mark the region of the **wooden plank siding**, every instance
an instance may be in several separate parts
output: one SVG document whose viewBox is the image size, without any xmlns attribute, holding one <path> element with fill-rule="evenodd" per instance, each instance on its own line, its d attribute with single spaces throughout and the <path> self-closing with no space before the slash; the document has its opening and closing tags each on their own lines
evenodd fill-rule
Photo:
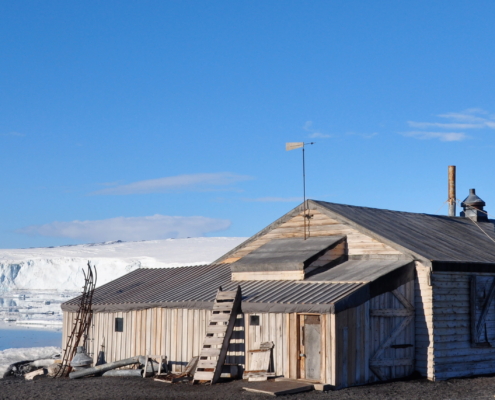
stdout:
<svg viewBox="0 0 495 400">
<path fill-rule="evenodd" d="M 202 345 L 211 311 L 207 310 L 152 308 L 154 309 L 109 313 L 96 313 L 88 342 L 88 351 L 96 362 L 99 350 L 104 350 L 106 363 L 138 355 L 159 354 L 166 356 L 173 371 L 180 373 L 193 356 L 197 356 Z M 321 381 L 339 388 L 376 382 L 380 379 L 369 368 L 370 360 L 396 327 L 404 321 L 405 316 L 373 316 L 373 310 L 394 310 L 405 311 L 404 306 L 396 296 L 389 292 L 376 297 L 361 305 L 335 314 L 320 314 L 322 339 L 321 346 Z M 274 342 L 270 368 L 275 374 L 294 379 L 300 378 L 299 343 L 299 313 L 245 313 L 238 315 L 226 360 L 227 364 L 245 365 L 250 361 L 245 359 L 246 351 L 259 348 L 262 342 Z M 414 363 L 405 366 L 403 360 L 414 359 L 415 347 L 391 348 L 390 345 L 416 344 L 418 338 L 428 337 L 428 333 L 415 336 L 414 325 L 422 321 L 416 314 L 416 321 L 411 322 L 387 347 L 379 357 L 385 364 L 391 360 L 398 360 L 402 362 L 392 366 L 386 365 L 379 368 L 386 379 L 394 379 L 410 375 L 414 369 Z M 404 298 L 419 309 L 424 310 L 422 303 L 415 301 L 415 282 L 411 281 L 396 289 Z M 68 335 L 75 313 L 64 312 L 64 336 Z M 115 321 L 117 317 L 124 318 L 124 332 L 115 332 Z M 249 325 L 252 315 L 259 316 L 259 325 Z M 415 348 L 418 356 L 429 355 L 428 351 L 420 352 Z M 469 321 L 465 320 L 463 325 L 469 331 Z M 459 348 L 460 354 L 467 349 Z M 416 283 L 425 281 L 420 277 Z M 429 364 L 424 363 L 426 372 Z M 426 321 L 423 326 L 428 327 Z"/>
<path fill-rule="evenodd" d="M 430 339 L 433 335 L 433 315 L 432 288 L 430 280 L 430 268 L 425 266 L 416 261 L 415 298 L 415 323 L 416 329 L 415 338 L 416 342 L 415 357 L 416 370 L 423 376 L 430 380 L 434 380 L 433 366 L 435 362 L 434 353 L 434 344 Z"/>
<path fill-rule="evenodd" d="M 433 303 L 432 318 L 428 321 L 427 328 L 422 330 L 423 335 L 428 335 L 428 340 L 433 344 L 430 352 L 433 356 L 434 363 L 428 366 L 428 375 L 434 380 L 442 380 L 452 378 L 495 373 L 495 347 L 473 347 L 471 342 L 470 283 L 472 273 L 460 272 L 434 272 L 431 277 L 432 289 L 429 300 Z M 487 335 L 491 336 L 495 327 L 495 314 L 492 303 L 491 309 L 487 316 Z M 475 273 L 479 277 L 495 277 L 495 274 L 481 273 Z"/>
<path fill-rule="evenodd" d="M 196 310 L 156 308 L 152 309 L 113 313 L 96 313 L 88 342 L 88 351 L 95 361 L 100 350 L 104 350 L 106 363 L 138 355 L 159 354 L 167 356 L 171 369 L 176 372 L 181 372 L 189 360 L 198 354 L 203 342 L 207 325 L 211 314 L 210 310 Z M 259 348 L 261 343 L 269 341 L 274 343 L 270 369 L 278 375 L 294 378 L 298 378 L 298 338 L 297 314 L 269 313 L 246 314 L 238 315 L 226 360 L 226 364 L 246 365 L 245 354 L 246 350 Z M 332 370 L 337 370 L 333 356 L 335 346 L 333 342 L 335 318 L 330 314 L 321 316 L 322 332 L 322 365 L 321 382 L 333 382 Z M 75 313 L 64 312 L 64 336 L 68 335 L 66 327 L 70 325 L 75 317 Z M 114 332 L 114 322 L 117 317 L 124 318 L 124 332 Z M 257 315 L 260 319 L 260 326 L 250 326 L 250 315 Z"/>
<path fill-rule="evenodd" d="M 343 235 L 347 235 L 347 247 L 346 251 L 348 255 L 402 255 L 399 251 L 368 236 L 351 227 L 327 216 L 315 210 L 309 211 L 313 216 L 310 220 L 309 232 L 311 237 L 322 236 Z M 233 263 L 256 249 L 274 239 L 289 238 L 298 238 L 303 237 L 303 220 L 302 213 L 254 240 L 238 250 L 222 263 Z"/>
<path fill-rule="evenodd" d="M 96 313 L 88 342 L 88 351 L 96 362 L 99 351 L 104 350 L 106 363 L 138 355 L 159 354 L 167 356 L 171 369 L 180 373 L 192 357 L 197 355 L 202 344 L 211 313 L 209 310 L 196 310 L 155 308 L 153 309 L 111 313 Z M 346 310 L 337 314 L 320 314 L 322 330 L 321 355 L 321 381 L 338 387 L 345 387 L 378 381 L 377 377 L 369 370 L 369 360 L 396 324 L 400 321 L 400 317 L 390 317 L 382 318 L 370 317 L 370 309 L 398 309 L 403 308 L 398 300 L 390 293 L 384 293 L 357 307 Z M 246 365 L 245 354 L 247 350 L 259 348 L 262 342 L 270 341 L 274 343 L 270 369 L 277 374 L 294 379 L 300 378 L 300 370 L 298 348 L 299 339 L 298 313 L 263 313 L 249 314 L 238 314 L 226 361 L 227 364 Z M 387 378 L 395 378 L 410 375 L 412 366 L 385 367 Z M 414 343 L 414 328 L 412 324 L 398 336 L 394 343 Z M 383 358 L 404 358 L 414 349 L 387 349 Z M 414 283 L 410 282 L 397 289 L 413 303 L 414 295 Z M 64 312 L 64 336 L 68 335 L 68 328 L 75 317 L 75 313 Z M 124 332 L 115 332 L 115 321 L 117 317 L 124 318 Z M 259 316 L 260 325 L 250 325 L 250 318 L 253 314 Z"/>
<path fill-rule="evenodd" d="M 64 312 L 63 324 L 62 328 L 62 332 L 61 347 L 63 351 L 65 351 L 67 343 L 67 341 L 73 329 L 76 320 L 77 314 L 76 312 L 68 313 Z M 75 343 L 74 342 L 73 347 L 77 347 L 78 345 L 82 345 L 82 340 L 81 338 L 81 343 Z M 91 340 L 89 340 L 87 345 L 91 346 L 92 345 Z M 67 319 L 65 316 L 67 313 Z"/>
<path fill-rule="evenodd" d="M 93 324 L 90 330 L 87 347 L 88 354 L 96 361 L 99 351 L 105 351 L 105 362 L 111 362 L 137 355 L 153 354 L 166 356 L 173 371 L 180 373 L 192 357 L 198 355 L 204 339 L 206 330 L 211 314 L 211 310 L 198 310 L 154 308 L 152 309 L 110 313 L 98 313 L 94 314 Z M 274 342 L 272 369 L 278 375 L 287 375 L 287 369 L 290 347 L 289 343 L 288 326 L 289 314 L 271 313 L 260 314 L 260 326 L 249 326 L 249 314 L 238 314 L 226 359 L 227 364 L 245 365 L 245 350 L 258 348 L 262 342 L 269 341 Z M 63 339 L 62 347 L 65 348 L 65 342 L 77 313 L 64 312 Z M 117 317 L 124 319 L 124 332 L 115 332 L 115 321 Z"/>
<path fill-rule="evenodd" d="M 373 310 L 404 310 L 403 304 L 390 292 L 377 296 L 361 305 L 330 316 L 330 320 L 335 320 L 328 328 L 330 335 L 328 346 L 332 349 L 326 353 L 330 359 L 330 368 L 331 373 L 328 382 L 338 388 L 366 384 L 381 381 L 369 368 L 370 360 L 384 342 L 388 339 L 395 328 L 403 322 L 404 317 L 376 317 L 369 313 Z M 414 371 L 414 363 L 415 325 L 413 320 L 395 338 L 389 345 L 412 345 L 411 347 L 399 348 L 393 348 L 388 345 L 378 359 L 383 359 L 385 364 L 393 360 L 411 360 L 411 365 L 384 366 L 380 367 L 381 373 L 386 379 L 393 379 L 408 376 Z M 414 305 L 414 281 L 410 281 L 397 289 L 410 303 Z"/>
</svg>

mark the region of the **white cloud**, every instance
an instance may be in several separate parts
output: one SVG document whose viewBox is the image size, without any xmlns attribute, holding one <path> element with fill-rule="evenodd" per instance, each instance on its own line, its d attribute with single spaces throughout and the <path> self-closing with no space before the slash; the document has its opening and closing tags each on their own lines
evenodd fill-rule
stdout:
<svg viewBox="0 0 495 400">
<path fill-rule="evenodd" d="M 346 135 L 354 135 L 359 136 L 366 139 L 370 139 L 378 135 L 377 131 L 369 134 L 358 133 L 354 132 L 347 132 Z"/>
<path fill-rule="evenodd" d="M 414 131 L 410 132 L 406 132 L 401 134 L 408 137 L 412 137 L 423 140 L 436 139 L 447 142 L 460 141 L 467 139 L 469 136 L 462 132 L 441 132 L 419 131 Z"/>
<path fill-rule="evenodd" d="M 207 173 L 183 175 L 146 180 L 135 182 L 129 184 L 106 188 L 92 193 L 95 195 L 122 195 L 135 194 L 158 193 L 177 191 L 198 191 L 211 190 L 215 187 L 224 186 L 228 186 L 238 182 L 249 180 L 254 178 L 244 175 L 239 175 L 227 172 L 221 173 Z"/>
<path fill-rule="evenodd" d="M 306 121 L 303 127 L 303 129 L 309 132 L 311 132 L 313 123 L 313 122 L 309 120 L 307 121 Z"/>
<path fill-rule="evenodd" d="M 323 133 L 318 131 L 313 128 L 313 122 L 309 120 L 307 121 L 306 121 L 302 128 L 309 133 L 308 137 L 311 138 L 320 138 L 324 139 L 333 137 L 333 135 Z"/>
<path fill-rule="evenodd" d="M 417 128 L 430 128 L 432 127 L 452 130 L 478 129 L 482 129 L 486 128 L 495 129 L 495 116 L 490 114 L 484 110 L 475 108 L 471 108 L 461 112 L 455 112 L 440 114 L 436 116 L 450 121 L 446 123 L 440 122 L 424 122 L 408 121 L 409 126 Z"/>
<path fill-rule="evenodd" d="M 415 128 L 429 128 L 431 127 L 447 129 L 472 129 L 483 128 L 486 126 L 482 124 L 455 123 L 437 123 L 421 122 L 407 121 L 408 125 Z"/>
<path fill-rule="evenodd" d="M 230 220 L 208 218 L 200 216 L 185 217 L 179 216 L 166 216 L 157 214 L 152 216 L 138 217 L 120 217 L 100 220 L 61 222 L 54 222 L 42 225 L 33 225 L 17 230 L 18 233 L 34 236 L 62 237 L 92 242 L 101 242 L 118 240 L 131 241 L 203 236 L 204 234 L 227 229 L 231 224 Z"/>
<path fill-rule="evenodd" d="M 329 134 L 324 134 L 319 132 L 316 132 L 309 134 L 309 137 L 312 138 L 329 138 L 333 136 Z"/>
<path fill-rule="evenodd" d="M 403 133 L 401 135 L 412 137 L 419 139 L 436 139 L 447 142 L 460 141 L 470 138 L 462 131 L 472 129 L 495 129 L 495 116 L 482 109 L 472 108 L 459 112 L 455 112 L 440 114 L 436 116 L 448 122 L 425 122 L 407 121 L 408 125 L 414 128 L 425 129 L 425 132 L 421 130 Z M 440 131 L 429 131 L 428 128 L 433 128 L 450 130 L 446 132 Z"/>
<path fill-rule="evenodd" d="M 263 197 L 259 198 L 253 198 L 255 199 L 246 198 L 242 199 L 245 201 L 252 202 L 302 202 L 304 198 L 300 197 Z"/>
<path fill-rule="evenodd" d="M 450 119 L 467 122 L 483 122 L 493 120 L 495 120 L 495 115 L 490 115 L 490 113 L 482 109 L 476 108 L 472 108 L 459 112 L 454 112 L 442 114 L 438 115 L 438 117 Z"/>
</svg>

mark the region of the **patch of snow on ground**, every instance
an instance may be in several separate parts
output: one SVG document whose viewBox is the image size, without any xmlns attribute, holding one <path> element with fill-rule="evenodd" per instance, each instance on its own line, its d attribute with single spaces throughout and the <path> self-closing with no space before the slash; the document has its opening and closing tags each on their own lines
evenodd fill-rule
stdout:
<svg viewBox="0 0 495 400">
<path fill-rule="evenodd" d="M 58 347 L 33 347 L 31 348 L 23 348 L 9 349 L 0 351 L 0 379 L 2 378 L 8 367 L 10 365 L 13 363 L 26 360 L 33 360 L 46 358 L 50 358 L 57 354 L 61 354 L 62 349 Z"/>
</svg>

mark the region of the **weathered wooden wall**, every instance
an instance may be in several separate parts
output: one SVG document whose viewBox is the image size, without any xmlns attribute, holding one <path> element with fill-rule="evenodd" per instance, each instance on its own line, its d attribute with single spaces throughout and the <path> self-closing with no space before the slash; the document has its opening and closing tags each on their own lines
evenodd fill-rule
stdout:
<svg viewBox="0 0 495 400">
<path fill-rule="evenodd" d="M 321 328 L 321 381 L 339 387 L 344 387 L 375 382 L 380 380 L 370 367 L 370 360 L 374 360 L 383 379 L 399 378 L 410 375 L 414 369 L 414 347 L 391 348 L 390 345 L 415 345 L 414 320 L 408 324 L 387 344 L 395 329 L 403 323 L 406 317 L 404 306 L 393 293 L 384 293 L 359 306 L 336 314 L 320 314 Z M 174 371 L 180 372 L 192 357 L 199 354 L 210 315 L 209 310 L 196 310 L 153 308 L 153 309 L 111 313 L 96 313 L 88 342 L 88 351 L 95 360 L 103 344 L 107 363 L 136 355 L 157 354 L 166 355 Z M 265 313 L 249 314 L 239 314 L 226 363 L 249 365 L 249 359 L 245 359 L 245 349 L 257 349 L 262 342 L 270 341 L 274 343 L 272 362 L 272 369 L 276 374 L 291 378 L 300 378 L 299 349 L 300 333 L 298 319 L 300 314 Z M 396 290 L 414 305 L 414 282 L 410 281 Z M 68 335 L 76 313 L 64 313 L 64 338 Z M 124 318 L 124 332 L 115 332 L 115 318 Z M 258 315 L 261 323 L 256 326 L 250 325 L 250 315 Z M 374 310 L 386 310 L 377 317 Z M 377 351 L 385 344 L 384 351 L 377 355 Z M 405 315 L 392 316 L 398 311 Z"/>
<path fill-rule="evenodd" d="M 244 314 L 245 330 L 245 341 L 247 349 L 254 349 L 259 348 L 261 343 L 271 341 L 274 343 L 272 360 L 273 364 L 271 369 L 280 375 L 288 376 L 289 372 L 289 354 L 288 350 L 289 346 L 289 325 L 288 327 L 289 314 L 273 313 L 264 313 L 248 314 Z M 257 315 L 260 319 L 260 326 L 251 326 L 249 323 L 251 315 Z M 246 355 L 246 365 L 249 365 L 249 354 Z"/>
<path fill-rule="evenodd" d="M 315 210 L 309 211 L 313 216 L 310 221 L 309 232 L 312 237 L 318 236 L 347 235 L 347 255 L 368 255 L 372 254 L 381 255 L 398 255 L 403 254 L 389 246 L 361 233 L 350 226 L 342 223 L 323 214 Z M 303 237 L 303 227 L 304 221 L 301 214 L 282 224 L 280 226 L 257 238 L 240 249 L 222 262 L 227 263 L 233 263 L 252 251 L 274 239 L 297 237 Z"/>
<path fill-rule="evenodd" d="M 205 330 L 211 314 L 210 310 L 197 310 L 153 308 L 152 309 L 110 313 L 98 313 L 94 314 L 93 324 L 88 342 L 87 349 L 95 361 L 99 351 L 104 347 L 106 361 L 110 362 L 138 355 L 166 355 L 174 371 L 180 371 L 194 355 L 198 355 L 205 336 Z M 230 344 L 227 363 L 244 364 L 244 323 L 242 314 L 239 314 L 235 329 Z M 68 335 L 76 313 L 64 313 L 63 342 Z M 124 318 L 124 332 L 115 332 L 115 318 Z"/>
<path fill-rule="evenodd" d="M 87 349 L 95 361 L 99 351 L 104 347 L 106 361 L 110 362 L 138 355 L 152 354 L 157 355 L 166 355 L 174 371 L 180 371 L 194 355 L 198 355 L 205 336 L 205 330 L 211 314 L 210 310 L 197 310 L 154 308 L 152 309 L 110 313 L 95 313 Z M 275 345 L 273 351 L 273 363 L 274 371 L 278 374 L 283 375 L 288 373 L 289 339 L 287 332 L 289 328 L 289 314 L 269 313 L 260 314 L 260 326 L 249 326 L 249 314 L 239 314 L 229 348 L 226 363 L 245 365 L 245 343 L 252 349 L 259 348 L 260 343 L 266 341 L 273 341 Z M 69 334 L 76 314 L 64 312 L 63 339 L 64 343 Z M 124 332 L 115 332 L 115 318 L 124 318 Z"/>
<path fill-rule="evenodd" d="M 416 363 L 416 370 L 423 376 L 431 380 L 434 379 L 433 369 L 434 363 L 434 355 L 433 353 L 434 347 L 432 339 L 433 337 L 433 297 L 432 288 L 430 280 L 430 268 L 425 266 L 416 261 L 415 299 L 415 303 L 416 313 L 415 317 L 416 335 L 416 349 L 415 353 Z"/>
<path fill-rule="evenodd" d="M 471 343 L 470 284 L 471 276 L 475 275 L 479 277 L 494 278 L 495 274 L 472 273 L 434 272 L 431 279 L 432 287 L 433 307 L 432 311 L 433 317 L 431 323 L 433 328 L 424 333 L 428 333 L 430 342 L 434 344 L 432 349 L 433 359 L 428 376 L 435 380 L 442 380 L 457 377 L 484 374 L 495 373 L 495 347 L 473 347 Z M 495 306 L 493 302 L 487 316 L 487 330 L 495 329 Z M 487 295 L 488 290 L 477 294 L 483 297 Z M 489 279 L 490 284 L 494 279 Z"/>
<path fill-rule="evenodd" d="M 262 313 L 260 314 L 245 314 L 246 328 L 246 341 L 248 349 L 254 349 L 259 348 L 260 343 L 270 341 L 274 342 L 273 355 L 273 369 L 276 374 L 295 379 L 300 378 L 299 349 L 300 333 L 298 318 L 300 314 L 295 313 L 285 314 Z M 334 351 L 334 343 L 332 334 L 333 328 L 333 315 L 329 314 L 319 314 L 321 326 L 321 381 L 328 383 L 333 382 L 332 368 L 335 369 L 333 357 Z M 260 315 L 260 326 L 249 326 L 249 315 Z"/>
<path fill-rule="evenodd" d="M 414 370 L 414 345 L 415 341 L 414 326 L 414 320 L 411 315 L 408 323 L 405 309 L 397 297 L 391 293 L 386 293 L 372 299 L 358 307 L 346 310 L 335 315 L 335 327 L 332 334 L 336 336 L 335 351 L 335 378 L 331 383 L 337 387 L 344 387 L 375 382 L 381 380 L 370 368 L 370 361 L 382 379 L 391 379 L 409 376 Z M 409 303 L 414 304 L 414 282 L 410 281 L 397 289 Z M 393 331 L 400 327 L 403 322 L 407 324 L 395 336 Z M 391 348 L 390 345 L 413 345 L 405 348 Z M 379 316 L 374 315 L 373 310 L 386 310 Z M 397 310 L 405 316 L 394 316 Z M 385 347 L 383 351 L 379 351 L 381 347 Z"/>
</svg>

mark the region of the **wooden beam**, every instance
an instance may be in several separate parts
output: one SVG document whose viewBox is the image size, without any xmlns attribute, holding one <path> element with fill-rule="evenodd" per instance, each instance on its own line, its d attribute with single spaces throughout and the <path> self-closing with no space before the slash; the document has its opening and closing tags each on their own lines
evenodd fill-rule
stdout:
<svg viewBox="0 0 495 400">
<path fill-rule="evenodd" d="M 470 279 L 470 302 L 471 332 L 471 343 L 476 344 L 478 343 L 477 324 L 476 306 L 477 294 L 477 279 L 476 275 L 472 275 Z"/>
<path fill-rule="evenodd" d="M 408 366 L 412 366 L 414 359 L 405 358 L 403 359 L 383 359 L 371 360 L 370 363 L 370 367 L 387 367 Z"/>
<path fill-rule="evenodd" d="M 409 301 L 398 289 L 394 289 L 392 292 L 394 295 L 399 301 L 407 310 L 414 311 L 414 307 Z"/>
<path fill-rule="evenodd" d="M 415 310 L 401 309 L 378 309 L 374 310 L 370 310 L 370 316 L 375 317 L 404 317 L 413 316 L 415 312 L 413 311 Z"/>
<path fill-rule="evenodd" d="M 476 327 L 476 338 L 477 340 L 480 336 L 484 328 L 486 318 L 491 304 L 495 296 L 495 277 L 494 277 L 487 296 L 483 305 L 482 311 Z"/>
<path fill-rule="evenodd" d="M 385 348 L 389 346 L 413 319 L 415 317 L 412 315 L 407 317 L 397 326 L 396 327 L 391 334 L 379 347 L 375 353 L 370 361 L 370 363 L 374 360 L 378 359 L 380 355 L 384 352 Z"/>
<path fill-rule="evenodd" d="M 243 281 L 250 280 L 248 281 L 261 280 L 304 280 L 305 273 L 303 269 L 298 271 L 270 271 L 248 272 L 232 272 L 232 281 Z"/>
<path fill-rule="evenodd" d="M 381 370 L 377 367 L 370 365 L 369 368 L 381 381 L 385 381 L 386 380 L 386 376 L 383 375 Z"/>
</svg>

